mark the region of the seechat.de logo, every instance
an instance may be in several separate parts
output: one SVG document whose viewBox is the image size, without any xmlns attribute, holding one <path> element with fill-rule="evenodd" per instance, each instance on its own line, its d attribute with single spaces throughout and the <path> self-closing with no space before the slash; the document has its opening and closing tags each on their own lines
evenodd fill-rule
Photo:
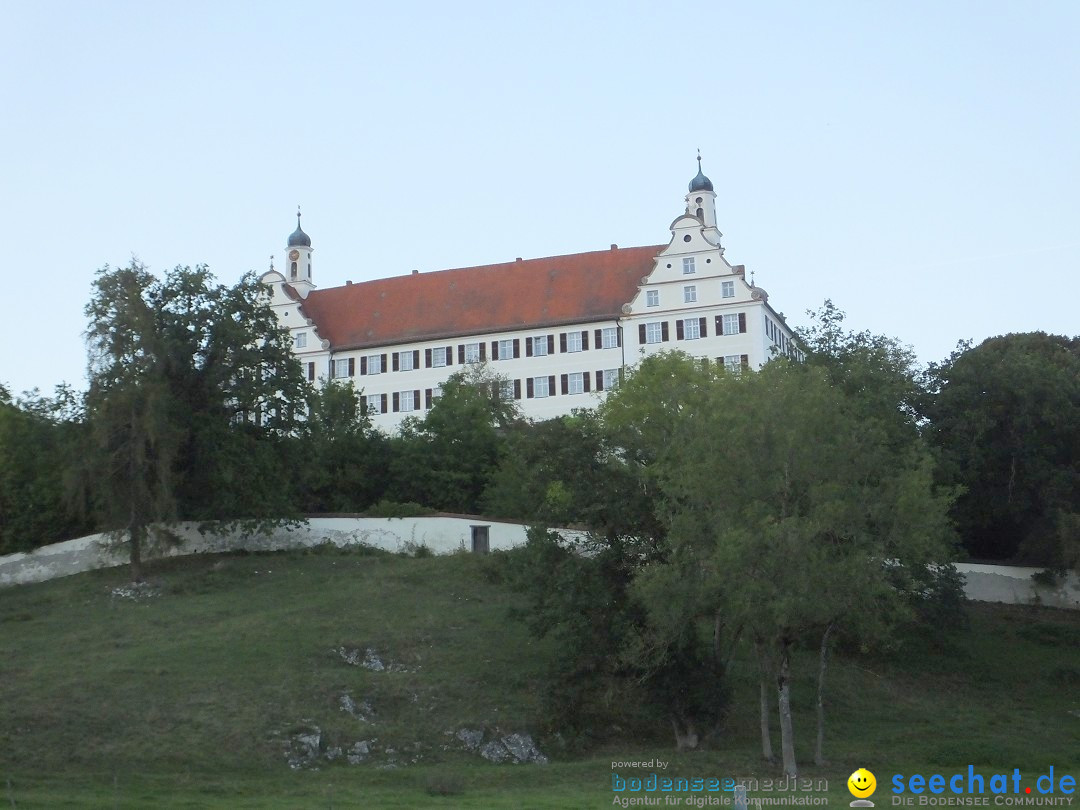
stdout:
<svg viewBox="0 0 1080 810">
<path fill-rule="evenodd" d="M 874 774 L 865 768 L 860 768 L 852 773 L 847 782 L 849 791 L 856 799 L 850 803 L 850 807 L 875 807 L 874 803 L 867 799 L 876 791 L 877 783 Z"/>
</svg>

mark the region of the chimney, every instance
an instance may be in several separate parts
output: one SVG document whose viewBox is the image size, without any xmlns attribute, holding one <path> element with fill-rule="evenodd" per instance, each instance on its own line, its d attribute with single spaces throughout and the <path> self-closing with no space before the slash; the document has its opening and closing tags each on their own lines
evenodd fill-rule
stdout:
<svg viewBox="0 0 1080 810">
<path fill-rule="evenodd" d="M 613 252 L 614 251 L 618 249 L 618 245 L 614 243 L 611 243 L 610 248 Z"/>
<path fill-rule="evenodd" d="M 354 283 L 353 282 L 352 280 L 346 280 L 345 284 L 347 285 L 345 286 L 350 286 Z"/>
<path fill-rule="evenodd" d="M 413 270 L 412 271 L 412 275 L 418 275 L 419 273 L 420 272 L 416 269 L 415 269 Z"/>
</svg>

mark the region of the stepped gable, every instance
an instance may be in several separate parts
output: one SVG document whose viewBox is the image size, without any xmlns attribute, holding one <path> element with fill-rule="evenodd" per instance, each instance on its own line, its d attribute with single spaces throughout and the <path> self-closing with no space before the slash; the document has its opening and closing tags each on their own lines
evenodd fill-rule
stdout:
<svg viewBox="0 0 1080 810">
<path fill-rule="evenodd" d="M 399 343 L 613 319 L 619 318 L 623 305 L 633 300 L 642 277 L 652 272 L 655 257 L 665 245 L 599 251 L 407 275 L 311 291 L 301 305 L 303 314 L 312 320 L 320 335 L 336 351 Z"/>
</svg>

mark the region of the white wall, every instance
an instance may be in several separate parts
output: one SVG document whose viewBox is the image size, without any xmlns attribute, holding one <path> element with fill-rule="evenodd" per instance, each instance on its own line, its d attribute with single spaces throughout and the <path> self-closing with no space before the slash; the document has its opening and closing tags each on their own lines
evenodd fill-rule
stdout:
<svg viewBox="0 0 1080 810">
<path fill-rule="evenodd" d="M 340 547 L 362 545 L 394 552 L 405 552 L 424 545 L 434 552 L 442 554 L 471 549 L 471 525 L 489 526 L 489 550 L 505 550 L 525 543 L 524 525 L 473 518 L 434 516 L 413 518 L 314 518 L 293 530 L 277 529 L 272 534 L 243 537 L 237 535 L 200 535 L 194 524 L 183 524 L 175 530 L 182 542 L 161 556 L 175 556 L 243 550 L 252 551 L 273 551 L 316 546 L 327 543 Z M 111 548 L 109 540 L 101 534 L 46 546 L 33 551 L 0 557 L 0 587 L 43 581 L 95 569 L 124 565 L 127 561 L 126 548 Z M 577 533 L 563 532 L 571 537 Z"/>
<path fill-rule="evenodd" d="M 526 543 L 526 526 L 519 524 L 486 520 L 476 517 L 431 516 L 411 518 L 313 518 L 293 530 L 278 529 L 271 534 L 244 538 L 236 535 L 200 535 L 193 524 L 183 524 L 176 532 L 183 538 L 181 543 L 163 556 L 234 551 L 272 551 L 316 546 L 326 543 L 339 547 L 362 545 L 394 552 L 406 552 L 423 545 L 440 554 L 471 549 L 471 526 L 489 525 L 489 546 L 492 551 L 509 549 Z M 30 553 L 20 553 L 0 557 L 0 587 L 44 581 L 96 569 L 124 565 L 127 561 L 125 549 L 111 549 L 103 535 L 92 535 L 40 548 Z M 1059 588 L 1037 586 L 1030 576 L 1041 569 L 1035 568 L 958 563 L 956 567 L 966 577 L 965 593 L 971 600 L 1015 604 L 1035 604 L 1080 610 L 1080 578 L 1073 572 Z M 567 539 L 581 538 L 581 532 L 558 530 Z"/>
</svg>

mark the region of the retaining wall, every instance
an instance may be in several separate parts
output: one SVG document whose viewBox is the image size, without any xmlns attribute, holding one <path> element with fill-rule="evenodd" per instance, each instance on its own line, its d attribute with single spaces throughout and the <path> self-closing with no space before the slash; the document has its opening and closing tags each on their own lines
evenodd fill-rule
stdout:
<svg viewBox="0 0 1080 810">
<path fill-rule="evenodd" d="M 327 542 L 339 547 L 364 545 L 397 553 L 424 546 L 439 554 L 472 549 L 472 525 L 489 526 L 489 549 L 495 551 L 522 545 L 526 541 L 525 525 L 465 516 L 430 516 L 405 518 L 322 517 L 308 519 L 304 525 L 290 529 L 277 529 L 268 535 L 200 534 L 194 524 L 182 524 L 174 530 L 182 542 L 164 552 L 161 557 L 243 550 L 252 551 L 274 551 L 316 546 Z M 95 569 L 127 564 L 127 549 L 114 547 L 103 535 L 92 535 L 0 558 L 0 587 L 43 581 Z M 1080 578 L 1073 572 L 1057 587 L 1038 585 L 1031 577 L 1039 568 L 958 563 L 956 568 L 966 577 L 965 591 L 968 598 L 979 601 L 1019 604 L 1036 604 L 1080 610 Z M 561 530 L 564 535 L 579 536 L 577 532 Z"/>
</svg>

